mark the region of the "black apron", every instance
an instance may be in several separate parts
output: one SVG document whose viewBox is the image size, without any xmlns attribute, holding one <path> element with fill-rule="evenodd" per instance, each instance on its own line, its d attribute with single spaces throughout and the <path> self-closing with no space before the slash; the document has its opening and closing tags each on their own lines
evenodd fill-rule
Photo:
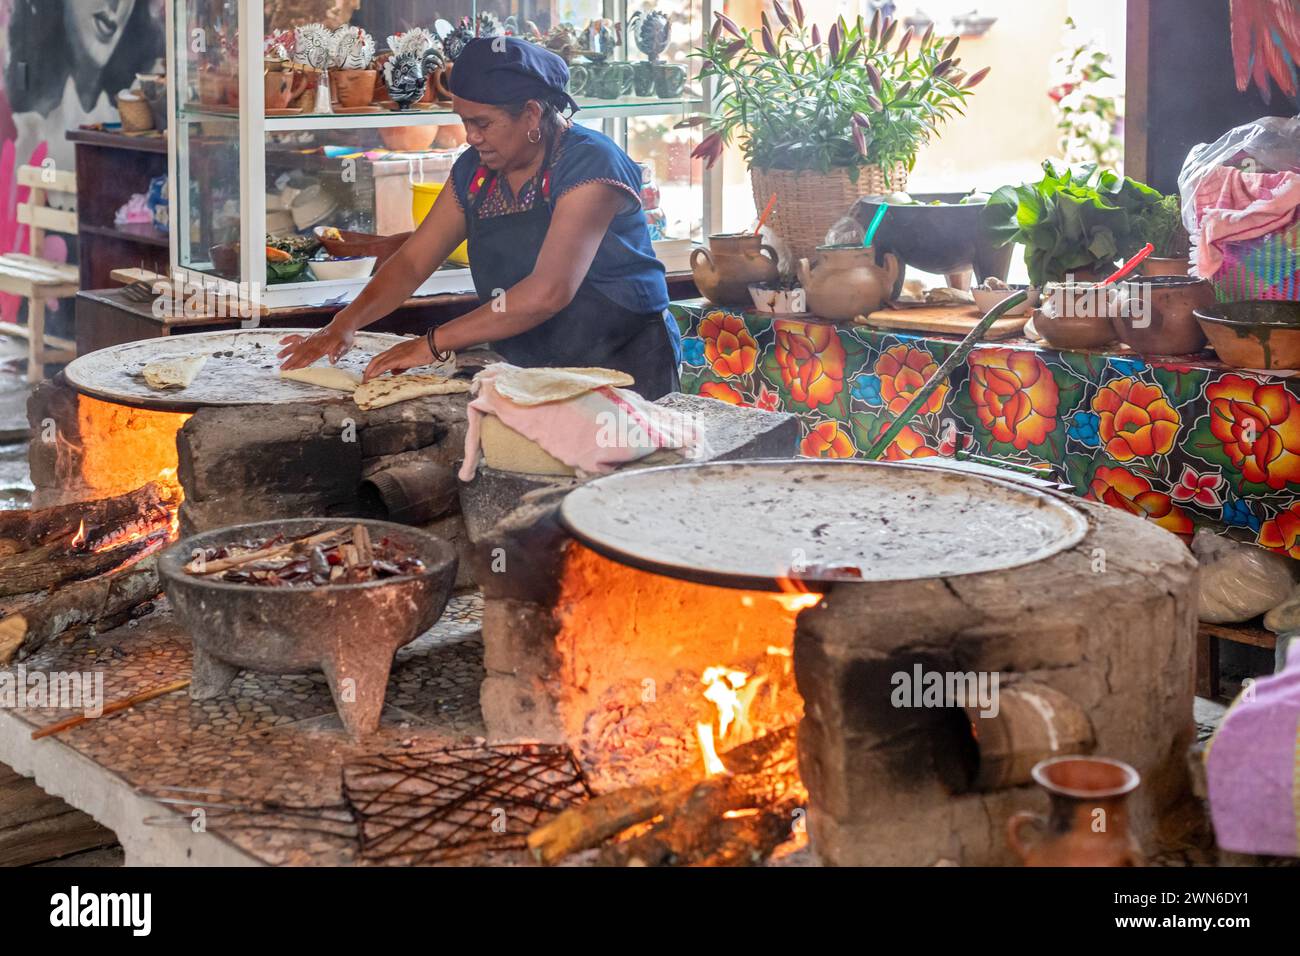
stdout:
<svg viewBox="0 0 1300 956">
<path fill-rule="evenodd" d="M 491 344 L 508 362 L 523 367 L 606 367 L 626 372 L 636 380 L 631 388 L 650 401 L 679 390 L 677 362 L 662 312 L 638 313 L 619 305 L 596 289 L 586 276 L 570 304 L 541 324 L 521 334 Z M 536 201 L 532 210 L 480 219 L 478 209 L 496 183 L 485 182 L 471 202 L 466 218 L 471 273 L 478 298 L 485 304 L 532 273 L 551 222 L 548 181 L 549 151 L 534 183 Z"/>
</svg>

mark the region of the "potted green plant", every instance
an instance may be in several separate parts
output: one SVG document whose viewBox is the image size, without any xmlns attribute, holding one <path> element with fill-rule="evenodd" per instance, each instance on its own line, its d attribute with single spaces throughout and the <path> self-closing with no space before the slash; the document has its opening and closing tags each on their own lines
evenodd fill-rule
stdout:
<svg viewBox="0 0 1300 956">
<path fill-rule="evenodd" d="M 840 16 L 826 32 L 806 21 L 800 0 L 794 0 L 792 14 L 773 0 L 774 19 L 763 13 L 761 29 L 743 29 L 720 12 L 704 44 L 691 54 L 704 62 L 700 77 L 714 80 L 713 113 L 684 121 L 690 125 L 708 124 L 707 134 L 693 153 L 712 166 L 726 145 L 737 140 L 749 168 L 757 208 L 763 208 L 774 193 L 777 198 L 769 224 L 787 244 L 794 259 L 808 256 L 859 196 L 902 190 L 919 150 L 951 116 L 960 113 L 973 88 L 988 74 L 988 67 L 967 75 L 956 55 L 959 39 L 936 36 L 932 24 L 918 38 L 910 27 L 899 33 L 899 21 L 875 15 L 869 23 L 860 15 L 852 24 Z"/>
<path fill-rule="evenodd" d="M 1189 274 L 1189 239 L 1182 223 L 1180 198 L 1176 193 L 1165 196 L 1144 215 L 1140 228 L 1146 240 L 1154 246 L 1154 253 L 1141 263 L 1142 274 L 1149 276 L 1185 276 Z"/>
<path fill-rule="evenodd" d="M 1130 178 L 1091 164 L 1059 168 L 1050 160 L 1043 163 L 1044 177 L 1036 183 L 998 188 L 986 205 L 983 218 L 987 229 L 1004 244 L 1014 242 L 1024 244 L 1024 254 L 1031 284 L 1039 288 L 1050 282 L 1064 282 L 1071 275 L 1080 280 L 1099 278 L 1118 261 L 1135 253 L 1145 243 L 1156 208 L 1164 198 L 1159 192 Z"/>
</svg>

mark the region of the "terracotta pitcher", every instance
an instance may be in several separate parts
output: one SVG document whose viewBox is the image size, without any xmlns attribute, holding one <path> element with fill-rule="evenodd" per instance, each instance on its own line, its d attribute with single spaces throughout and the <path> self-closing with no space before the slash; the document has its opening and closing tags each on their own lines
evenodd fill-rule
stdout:
<svg viewBox="0 0 1300 956">
<path fill-rule="evenodd" d="M 850 244 L 818 247 L 814 260 L 800 259 L 796 273 L 805 290 L 809 311 L 822 318 L 837 321 L 849 321 L 859 315 L 866 315 L 878 309 L 888 298 L 900 274 L 901 263 L 893 253 L 885 253 L 885 266 L 878 265 L 874 248 Z"/>
<path fill-rule="evenodd" d="M 1076 756 L 1062 756 L 1041 761 L 1032 770 L 1033 779 L 1048 793 L 1051 801 L 1048 818 L 1026 811 L 1017 812 L 1008 819 L 1008 844 L 1027 866 L 1040 867 L 1070 866 L 1093 867 L 1142 866 L 1140 851 L 1128 831 L 1126 798 L 1141 782 L 1137 770 L 1125 763 L 1107 758 Z M 1022 833 L 1029 825 L 1042 829 L 1042 836 L 1027 842 Z"/>
<path fill-rule="evenodd" d="M 283 110 L 307 88 L 307 78 L 301 73 L 282 70 L 280 71 L 269 71 L 264 74 L 265 94 L 265 107 L 269 110 Z"/>
<path fill-rule="evenodd" d="M 718 234 L 709 236 L 709 248 L 698 247 L 692 251 L 690 260 L 696 284 L 703 295 L 716 304 L 732 306 L 747 306 L 752 304 L 748 285 L 775 281 L 778 277 L 777 254 L 772 247 L 761 242 L 761 237 L 748 233 Z"/>
</svg>

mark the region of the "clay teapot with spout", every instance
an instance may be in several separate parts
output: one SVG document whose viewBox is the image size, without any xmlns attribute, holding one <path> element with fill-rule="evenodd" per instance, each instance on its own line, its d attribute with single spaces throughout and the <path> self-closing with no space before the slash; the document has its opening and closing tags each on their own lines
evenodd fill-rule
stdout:
<svg viewBox="0 0 1300 956">
<path fill-rule="evenodd" d="M 1008 819 L 1008 844 L 1028 867 L 1078 866 L 1093 867 L 1142 866 L 1140 851 L 1128 830 L 1127 797 L 1139 784 L 1140 777 L 1134 768 L 1121 761 L 1098 757 L 1062 756 L 1040 761 L 1032 770 L 1033 779 L 1048 793 L 1051 803 L 1047 818 L 1027 811 L 1017 812 Z M 1023 835 L 1026 827 L 1037 827 L 1042 833 L 1037 839 L 1028 839 Z"/>
<path fill-rule="evenodd" d="M 801 259 L 796 273 L 805 290 L 809 311 L 820 317 L 835 321 L 850 321 L 859 315 L 866 315 L 880 308 L 889 296 L 899 277 L 901 264 L 893 253 L 884 254 L 884 266 L 878 265 L 874 248 L 854 244 L 817 246 L 817 253 L 813 260 Z"/>
<path fill-rule="evenodd" d="M 776 281 L 778 277 L 777 252 L 770 246 L 762 243 L 760 236 L 747 233 L 717 234 L 709 236 L 709 248 L 698 247 L 692 251 L 690 259 L 695 282 L 701 293 L 716 304 L 730 306 L 752 306 L 749 285 Z"/>
</svg>

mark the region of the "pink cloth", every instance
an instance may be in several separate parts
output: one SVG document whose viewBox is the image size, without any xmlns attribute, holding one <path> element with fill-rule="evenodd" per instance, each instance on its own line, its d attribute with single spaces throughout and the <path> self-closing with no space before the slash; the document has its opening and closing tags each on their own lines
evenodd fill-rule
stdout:
<svg viewBox="0 0 1300 956">
<path fill-rule="evenodd" d="M 534 405 L 520 405 L 498 394 L 493 383 L 494 371 L 499 365 L 485 367 L 475 378 L 476 397 L 469 403 L 464 460 L 458 477 L 467 482 L 474 477 L 481 454 L 480 439 L 482 417 L 489 414 L 496 415 L 504 424 L 540 445 L 545 451 L 582 474 L 604 474 L 618 466 L 644 457 L 661 448 L 686 448 L 689 457 L 704 446 L 703 428 L 686 415 L 649 402 L 635 392 L 606 386 L 585 392 L 573 398 Z"/>
<path fill-rule="evenodd" d="M 1213 277 L 1223 265 L 1222 244 L 1266 236 L 1283 230 L 1294 222 L 1300 202 L 1300 175 L 1291 172 L 1251 173 L 1234 167 L 1218 166 L 1209 171 L 1197 186 L 1194 198 L 1197 228 L 1195 239 L 1197 274 L 1206 279 Z"/>
<path fill-rule="evenodd" d="M 1205 758 L 1211 815 L 1218 845 L 1232 852 L 1300 857 L 1300 639 L 1290 645 L 1286 667 L 1278 674 L 1259 679 L 1235 701 L 1211 741 Z"/>
</svg>

